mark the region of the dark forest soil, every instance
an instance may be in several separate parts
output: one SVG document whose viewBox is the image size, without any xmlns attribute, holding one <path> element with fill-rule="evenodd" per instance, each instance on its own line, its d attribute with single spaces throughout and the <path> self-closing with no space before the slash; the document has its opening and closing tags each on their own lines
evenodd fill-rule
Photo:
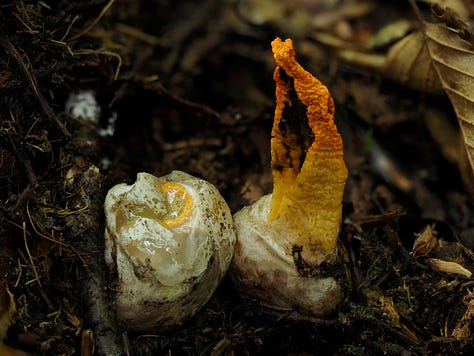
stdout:
<svg viewBox="0 0 474 356">
<path fill-rule="evenodd" d="M 419 355 L 472 354 L 473 278 L 433 268 L 430 258 L 454 261 L 468 270 L 474 270 L 474 209 L 457 167 L 446 158 L 426 124 L 427 108 L 434 108 L 456 123 L 448 99 L 411 91 L 366 68 L 344 62 L 312 36 L 310 30 L 295 25 L 290 13 L 257 22 L 254 10 L 236 1 L 94 1 L 19 1 L 0 5 L 0 277 L 15 297 L 17 311 L 4 343 L 35 355 L 87 355 L 91 353 L 90 339 L 96 339 L 95 351 L 104 352 L 104 338 L 112 324 L 114 349 L 133 355 L 243 355 L 264 354 L 297 355 Z M 154 329 L 145 335 L 133 335 L 114 325 L 113 315 L 97 315 L 89 298 L 107 299 L 115 276 L 107 274 L 102 257 L 104 221 L 102 206 L 107 189 L 120 182 L 133 182 L 137 172 L 145 171 L 160 176 L 176 169 L 201 177 L 216 185 L 234 212 L 272 190 L 269 139 L 274 109 L 273 61 L 269 43 L 277 36 L 293 38 L 300 62 L 329 87 L 336 103 L 336 122 L 343 137 L 348 173 L 339 248 L 346 256 L 345 299 L 337 312 L 325 319 L 315 319 L 292 312 L 267 309 L 237 295 L 226 278 L 208 304 L 181 329 L 164 333 Z M 377 3 L 368 14 L 347 22 L 355 39 L 370 37 L 381 23 L 411 11 L 405 2 Z M 92 90 L 100 108 L 98 124 L 74 116 L 64 108 L 71 93 Z M 416 237 L 429 225 L 437 245 L 430 250 L 412 253 Z M 308 6 L 303 0 L 294 6 Z"/>
</svg>

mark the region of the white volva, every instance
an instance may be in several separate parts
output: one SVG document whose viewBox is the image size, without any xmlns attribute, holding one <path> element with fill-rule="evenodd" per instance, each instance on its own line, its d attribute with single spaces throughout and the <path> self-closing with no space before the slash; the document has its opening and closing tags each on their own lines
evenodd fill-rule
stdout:
<svg viewBox="0 0 474 356">
<path fill-rule="evenodd" d="M 244 208 L 235 214 L 234 218 L 238 239 L 231 267 L 231 274 L 235 287 L 241 294 L 246 295 L 256 300 L 261 304 L 278 309 L 296 310 L 302 313 L 318 317 L 323 317 L 336 309 L 342 298 L 341 284 L 333 277 L 315 277 L 311 278 L 303 277 L 297 270 L 291 249 L 282 241 L 285 235 L 295 238 L 297 233 L 287 226 L 281 224 L 277 221 L 268 222 L 268 215 L 271 207 L 272 193 L 262 197 L 252 205 Z"/>
</svg>

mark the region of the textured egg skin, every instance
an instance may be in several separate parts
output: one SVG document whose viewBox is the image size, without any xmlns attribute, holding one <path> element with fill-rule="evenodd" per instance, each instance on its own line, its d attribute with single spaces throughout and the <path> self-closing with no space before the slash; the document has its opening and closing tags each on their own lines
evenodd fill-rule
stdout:
<svg viewBox="0 0 474 356">
<path fill-rule="evenodd" d="M 342 299 L 342 290 L 339 282 L 334 277 L 303 277 L 297 270 L 290 249 L 281 240 L 282 227 L 267 221 L 270 210 L 272 197 L 271 194 L 262 197 L 252 205 L 242 209 L 234 215 L 234 221 L 238 237 L 230 269 L 230 273 L 234 286 L 239 293 L 250 298 L 263 305 L 278 309 L 299 311 L 303 314 L 311 315 L 317 317 L 323 317 L 335 311 Z M 291 233 L 290 228 L 283 233 Z"/>
<path fill-rule="evenodd" d="M 232 215 L 226 203 L 218 191 L 212 184 L 180 171 L 173 171 L 169 175 L 159 178 L 140 172 L 134 185 L 120 184 L 112 188 L 107 195 L 104 206 L 106 217 L 106 260 L 112 270 L 116 271 L 118 278 L 115 299 L 118 320 L 126 330 L 138 332 L 169 329 L 181 325 L 191 317 L 209 300 L 228 269 L 233 253 L 235 234 Z M 170 199 L 174 187 L 182 202 L 174 206 Z M 189 195 L 183 198 L 183 192 Z"/>
</svg>

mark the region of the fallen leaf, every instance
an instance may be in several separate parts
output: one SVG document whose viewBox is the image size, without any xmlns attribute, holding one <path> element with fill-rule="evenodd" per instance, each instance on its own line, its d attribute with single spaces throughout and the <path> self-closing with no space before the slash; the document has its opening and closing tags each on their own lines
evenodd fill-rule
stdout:
<svg viewBox="0 0 474 356">
<path fill-rule="evenodd" d="M 429 254 L 438 244 L 438 240 L 436 237 L 436 232 L 431 225 L 427 225 L 420 234 L 418 234 L 416 239 L 413 245 L 412 252 L 413 256 L 416 257 L 425 256 Z"/>
<path fill-rule="evenodd" d="M 466 7 L 463 1 L 464 0 L 425 0 L 422 2 L 424 2 L 431 5 L 431 6 L 436 5 L 443 8 L 450 7 L 448 8 L 454 11 L 454 12 L 463 17 L 467 17 L 469 16 L 469 12 Z"/>
<path fill-rule="evenodd" d="M 423 39 L 423 35 L 421 31 L 416 31 L 403 38 L 392 46 L 389 50 L 385 64 L 384 74 L 390 79 L 398 82 L 418 91 L 441 95 L 443 93 L 443 89 L 435 71 L 428 49 Z"/>
<path fill-rule="evenodd" d="M 434 258 L 426 259 L 426 263 L 434 270 L 440 272 L 451 274 L 456 274 L 464 276 L 467 278 L 471 278 L 472 272 L 458 263 L 456 262 L 443 260 Z"/>
<path fill-rule="evenodd" d="M 467 172 L 461 162 L 460 166 L 461 172 L 468 188 L 474 193 L 473 173 L 474 169 L 474 54 L 471 43 L 465 37 L 465 32 L 461 33 L 444 23 L 431 23 L 421 20 L 422 25 L 420 30 L 411 34 L 395 44 L 389 52 L 385 67 L 385 71 L 388 77 L 406 84 L 415 89 L 430 93 L 439 93 L 444 91 L 448 96 L 453 106 L 460 128 L 464 145 L 461 154 L 466 160 L 465 165 L 468 169 Z"/>
<path fill-rule="evenodd" d="M 457 36 L 457 34 L 440 24 L 425 23 L 424 29 L 425 35 L 425 40 L 434 68 L 444 90 L 448 96 L 452 104 L 458 120 L 464 144 L 466 156 L 469 168 L 469 172 L 462 172 L 468 187 L 472 190 L 473 188 L 472 172 L 474 171 L 474 53 L 471 49 L 471 44 Z"/>
</svg>

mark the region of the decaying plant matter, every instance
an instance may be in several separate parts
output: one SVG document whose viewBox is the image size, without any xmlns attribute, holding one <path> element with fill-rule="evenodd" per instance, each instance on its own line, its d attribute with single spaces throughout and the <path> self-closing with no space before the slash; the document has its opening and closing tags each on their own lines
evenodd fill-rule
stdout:
<svg viewBox="0 0 474 356">
<path fill-rule="evenodd" d="M 386 66 L 386 72 L 389 77 L 399 80 L 412 88 L 438 94 L 444 91 L 452 103 L 460 128 L 462 142 L 459 153 L 459 165 L 467 187 L 474 197 L 474 98 L 472 89 L 474 81 L 474 51 L 472 51 L 473 35 L 469 23 L 449 7 L 445 8 L 435 3 L 431 9 L 435 15 L 442 23 L 429 22 L 424 20 L 416 5 L 412 5 L 417 12 L 420 23 L 420 29 L 402 39 L 392 47 L 388 55 Z"/>
<path fill-rule="evenodd" d="M 85 355 L 238 354 L 428 355 L 472 354 L 474 309 L 473 286 L 474 259 L 473 248 L 474 207 L 457 171 L 460 154 L 470 152 L 472 30 L 474 7 L 466 0 L 416 0 L 421 16 L 406 1 L 336 0 L 302 1 L 260 0 L 218 1 L 41 1 L 5 1 L 0 8 L 0 276 L 14 296 L 17 311 L 12 317 L 2 347 L 24 350 L 32 354 Z M 303 296 L 307 285 L 326 278 L 329 289 L 344 280 L 345 297 L 335 312 L 318 319 L 295 311 L 318 316 L 284 299 L 279 310 L 263 307 L 241 296 L 226 277 L 203 308 L 180 327 L 161 334 L 160 329 L 131 332 L 115 321 L 118 275 L 109 272 L 104 260 L 104 200 L 107 190 L 118 182 L 128 182 L 140 171 L 162 175 L 177 169 L 213 182 L 234 212 L 258 200 L 247 212 L 263 207 L 274 214 L 272 224 L 284 219 L 297 226 L 287 208 L 296 207 L 294 189 L 315 139 L 309 124 L 287 129 L 295 145 L 277 137 L 288 125 L 287 115 L 306 119 L 307 108 L 297 97 L 293 79 L 279 67 L 280 82 L 289 95 L 283 100 L 280 125 L 276 126 L 274 147 L 283 146 L 272 158 L 269 145 L 274 111 L 273 60 L 267 43 L 277 35 L 291 37 L 298 49 L 298 62 L 328 86 L 337 108 L 337 127 L 344 141 L 344 160 L 350 172 L 345 188 L 343 221 L 336 248 L 345 258 L 342 269 L 337 264 L 333 238 L 319 245 L 309 236 L 294 246 L 282 235 L 281 259 L 269 258 L 275 266 L 291 269 Z M 94 124 L 81 119 L 67 105 L 68 98 L 84 92 L 92 93 L 95 105 L 80 106 L 95 115 Z M 287 155 L 296 163 L 273 172 L 283 186 L 278 202 L 261 196 L 272 191 L 272 171 Z M 0 319 L 12 305 L 6 288 L 0 289 Z M 275 306 L 282 296 L 275 292 L 265 304 Z M 317 266 L 313 259 L 327 254 L 326 262 Z M 437 79 L 437 92 L 424 90 Z M 449 102 L 448 90 L 456 100 Z M 262 248 L 249 241 L 248 247 Z M 342 294 L 334 288 L 336 300 Z"/>
</svg>

